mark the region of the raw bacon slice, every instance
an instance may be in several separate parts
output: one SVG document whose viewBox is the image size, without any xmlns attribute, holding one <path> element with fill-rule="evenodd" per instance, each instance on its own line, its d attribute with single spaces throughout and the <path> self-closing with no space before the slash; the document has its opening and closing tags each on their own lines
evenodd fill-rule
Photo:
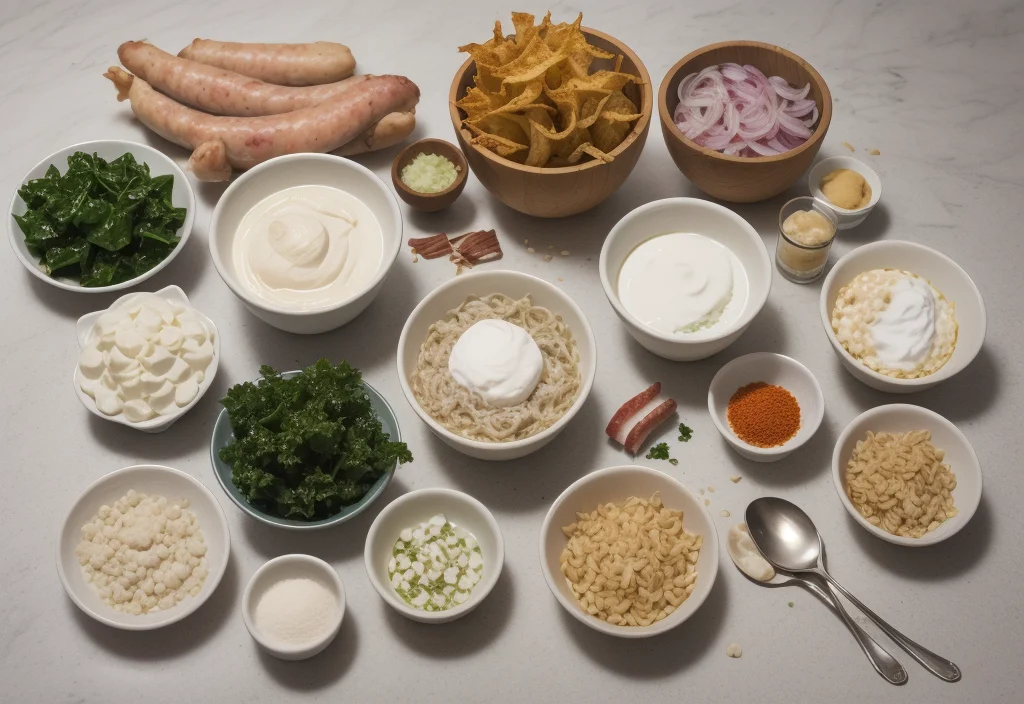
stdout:
<svg viewBox="0 0 1024 704">
<path fill-rule="evenodd" d="M 646 415 L 634 426 L 625 439 L 624 448 L 629 454 L 636 455 L 649 434 L 659 425 L 672 415 L 677 410 L 677 401 L 669 399 L 659 405 L 652 411 Z"/>
<path fill-rule="evenodd" d="M 434 259 L 449 255 L 454 251 L 446 233 L 440 233 L 440 234 L 428 237 L 420 238 L 410 238 L 407 243 L 420 256 L 427 260 Z"/>
<path fill-rule="evenodd" d="M 503 254 L 495 230 L 491 230 L 471 232 L 452 239 L 450 242 L 459 259 L 471 266 L 481 263 L 502 259 Z"/>
<path fill-rule="evenodd" d="M 622 405 L 615 414 L 606 428 L 606 434 L 621 444 L 625 444 L 625 439 L 632 425 L 626 423 L 636 417 L 642 418 L 641 412 L 656 399 L 662 389 L 659 381 L 654 384 Z M 647 410 L 653 410 L 654 406 Z"/>
</svg>

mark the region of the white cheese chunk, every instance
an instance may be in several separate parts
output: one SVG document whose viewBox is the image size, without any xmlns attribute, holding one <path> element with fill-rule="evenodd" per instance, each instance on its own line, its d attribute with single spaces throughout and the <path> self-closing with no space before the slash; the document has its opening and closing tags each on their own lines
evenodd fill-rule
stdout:
<svg viewBox="0 0 1024 704">
<path fill-rule="evenodd" d="M 189 338 L 182 344 L 182 358 L 188 363 L 191 368 L 199 370 L 205 370 L 212 361 L 213 355 L 213 346 L 208 340 L 198 344 L 194 339 Z"/>
<path fill-rule="evenodd" d="M 146 348 L 149 342 L 137 331 L 133 329 L 131 330 L 121 330 L 116 333 L 115 340 L 115 348 L 126 357 L 134 359 L 138 357 Z"/>
<path fill-rule="evenodd" d="M 189 378 L 175 387 L 175 403 L 179 408 L 187 405 L 198 395 L 198 382 L 193 378 Z"/>
<path fill-rule="evenodd" d="M 164 376 L 170 381 L 175 384 L 182 383 L 191 376 L 192 370 L 188 363 L 179 357 L 176 357 L 171 367 Z"/>
<path fill-rule="evenodd" d="M 154 415 L 153 410 L 147 402 L 141 399 L 133 399 L 124 403 L 123 411 L 126 419 L 132 422 L 140 422 L 151 419 Z"/>
<path fill-rule="evenodd" d="M 165 348 L 157 345 L 150 356 L 142 358 L 142 362 L 148 371 L 157 376 L 165 376 L 171 369 L 178 357 Z"/>
<path fill-rule="evenodd" d="M 102 374 L 105 368 L 103 360 L 103 355 L 97 346 L 86 346 L 80 353 L 78 363 L 81 375 L 87 379 L 94 380 L 98 380 Z"/>
<path fill-rule="evenodd" d="M 177 410 L 177 405 L 175 401 L 175 385 L 166 380 L 159 390 L 149 396 L 148 402 L 153 411 L 158 415 L 167 415 Z"/>
<path fill-rule="evenodd" d="M 184 336 L 181 329 L 173 325 L 169 325 L 162 328 L 157 335 L 156 343 L 172 352 L 176 352 L 181 349 L 182 342 L 184 341 Z"/>
<path fill-rule="evenodd" d="M 96 392 L 95 397 L 97 409 L 102 413 L 109 416 L 117 415 L 122 412 L 124 406 L 122 400 L 115 392 L 101 386 L 96 388 Z"/>
</svg>

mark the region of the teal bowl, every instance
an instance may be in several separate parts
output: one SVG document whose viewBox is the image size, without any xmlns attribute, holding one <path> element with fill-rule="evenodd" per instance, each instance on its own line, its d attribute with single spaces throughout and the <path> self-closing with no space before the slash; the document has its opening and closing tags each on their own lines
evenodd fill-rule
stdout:
<svg viewBox="0 0 1024 704">
<path fill-rule="evenodd" d="M 268 514 L 250 505 L 232 482 L 232 468 L 219 458 L 219 451 L 234 439 L 233 432 L 226 409 L 222 409 L 214 427 L 211 444 L 211 458 L 217 480 L 230 499 L 244 512 L 258 521 L 271 526 L 292 530 L 316 530 L 342 523 L 360 514 L 382 494 L 393 478 L 398 462 L 381 476 L 364 496 L 356 503 L 346 507 L 336 515 L 316 521 L 304 521 L 279 517 Z M 393 409 L 379 392 L 364 381 L 362 385 L 376 414 L 381 421 L 383 430 L 388 433 L 393 441 L 401 441 L 401 433 Z M 299 370 L 282 373 L 283 377 L 287 378 L 299 374 Z"/>
</svg>

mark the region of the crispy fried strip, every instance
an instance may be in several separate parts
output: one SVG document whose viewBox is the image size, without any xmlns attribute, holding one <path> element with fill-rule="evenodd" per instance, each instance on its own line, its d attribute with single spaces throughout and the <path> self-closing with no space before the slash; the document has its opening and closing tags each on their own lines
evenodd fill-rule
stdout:
<svg viewBox="0 0 1024 704">
<path fill-rule="evenodd" d="M 452 253 L 453 249 L 452 245 L 448 238 L 446 233 L 441 233 L 433 236 L 421 238 L 410 238 L 408 241 L 408 246 L 412 247 L 420 256 L 427 260 L 439 258 Z"/>
<path fill-rule="evenodd" d="M 471 232 L 451 240 L 454 250 L 464 262 L 471 266 L 481 263 L 502 259 L 503 254 L 495 230 Z"/>
</svg>

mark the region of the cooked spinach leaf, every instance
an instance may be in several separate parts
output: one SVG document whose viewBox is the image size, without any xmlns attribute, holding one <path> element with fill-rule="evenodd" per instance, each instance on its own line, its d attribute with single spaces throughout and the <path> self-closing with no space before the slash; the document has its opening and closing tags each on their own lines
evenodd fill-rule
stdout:
<svg viewBox="0 0 1024 704">
<path fill-rule="evenodd" d="M 186 219 L 186 210 L 172 205 L 173 175 L 151 177 L 147 163 L 138 163 L 129 152 L 109 162 L 93 154 L 77 152 L 68 158 L 68 170 L 62 175 L 56 165 L 50 165 L 43 177 L 24 184 L 18 192 L 27 207 L 27 213 L 14 216 L 24 236 L 28 250 L 39 259 L 47 273 L 77 279 L 85 287 L 107 286 L 132 279 L 150 270 L 169 256 L 179 242 L 177 232 Z"/>
<path fill-rule="evenodd" d="M 232 481 L 250 504 L 269 514 L 299 520 L 317 520 L 333 516 L 343 508 L 359 501 L 395 462 L 408 463 L 413 459 L 405 443 L 390 441 L 362 386 L 360 372 L 345 362 L 334 366 L 324 358 L 288 380 L 270 366 L 261 367 L 261 378 L 257 383 L 246 382 L 230 388 L 221 403 L 227 409 L 235 440 L 219 451 L 219 458 L 232 467 Z"/>
</svg>

